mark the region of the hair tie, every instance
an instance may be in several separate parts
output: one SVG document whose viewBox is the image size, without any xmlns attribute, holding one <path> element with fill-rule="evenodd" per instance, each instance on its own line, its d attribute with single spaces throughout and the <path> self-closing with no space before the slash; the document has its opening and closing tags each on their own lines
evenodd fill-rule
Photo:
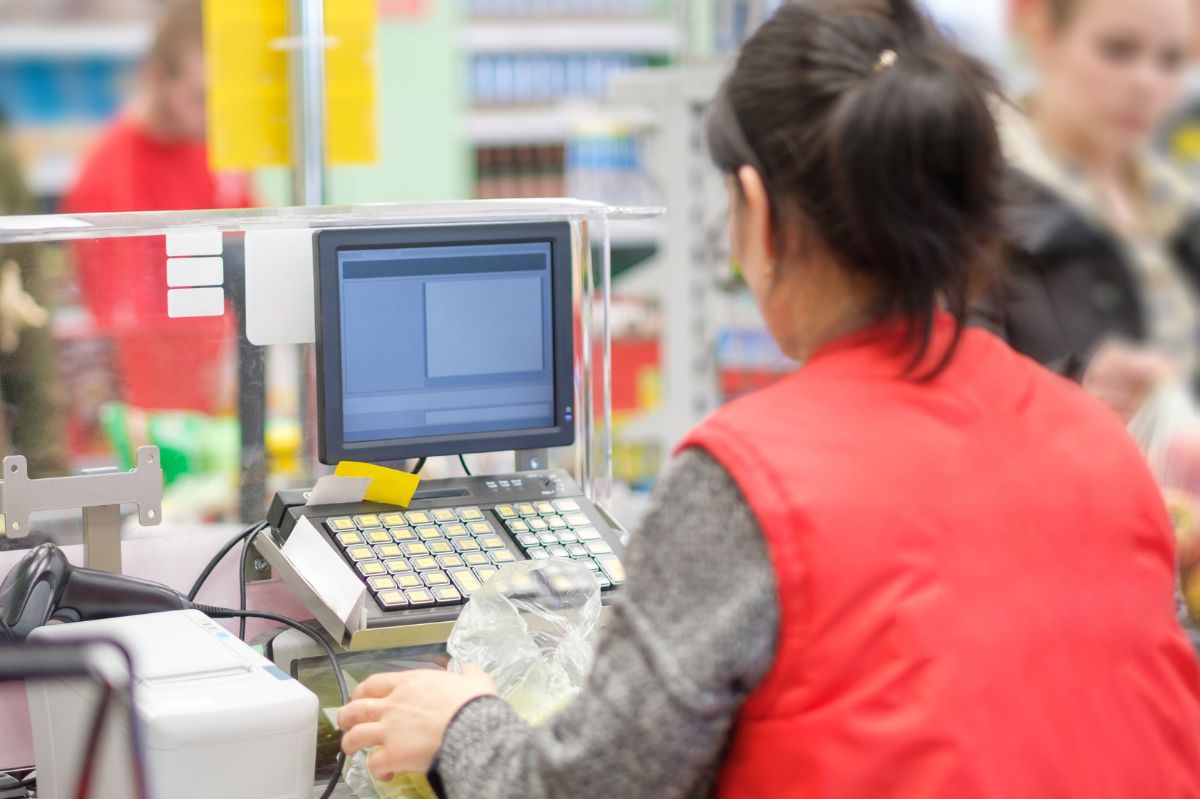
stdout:
<svg viewBox="0 0 1200 799">
<path fill-rule="evenodd" d="M 874 68 L 874 72 L 878 73 L 891 68 L 896 65 L 899 59 L 896 51 L 891 49 L 886 49 L 881 52 Z"/>
</svg>

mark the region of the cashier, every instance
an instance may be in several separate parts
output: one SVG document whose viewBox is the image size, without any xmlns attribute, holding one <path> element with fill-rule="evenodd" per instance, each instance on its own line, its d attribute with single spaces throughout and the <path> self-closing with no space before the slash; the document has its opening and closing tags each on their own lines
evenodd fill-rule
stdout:
<svg viewBox="0 0 1200 799">
<path fill-rule="evenodd" d="M 987 99 L 991 86 L 983 68 L 945 43 L 908 0 L 802 0 L 784 5 L 747 44 L 711 110 L 707 138 L 716 164 L 728 176 L 734 249 L 769 329 L 786 354 L 806 363 L 796 374 L 719 410 L 687 437 L 629 551 L 629 582 L 613 609 L 587 686 L 555 719 L 528 727 L 497 697 L 483 672 L 379 674 L 362 683 L 338 718 L 346 753 L 366 749 L 375 775 L 428 770 L 440 793 L 454 799 L 726 796 L 951 798 L 1200 797 L 1200 669 L 1175 618 L 1172 533 L 1156 485 L 1113 411 L 983 331 L 963 328 L 974 288 L 986 279 L 995 240 L 1002 157 Z"/>
</svg>

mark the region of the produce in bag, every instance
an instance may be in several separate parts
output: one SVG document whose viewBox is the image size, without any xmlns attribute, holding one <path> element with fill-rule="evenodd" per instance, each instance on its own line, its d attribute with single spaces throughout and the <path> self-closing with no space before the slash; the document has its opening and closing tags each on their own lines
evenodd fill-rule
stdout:
<svg viewBox="0 0 1200 799">
<path fill-rule="evenodd" d="M 517 714 L 532 725 L 542 723 L 567 704 L 582 687 L 591 668 L 598 633 L 601 604 L 600 585 L 591 571 L 576 562 L 564 560 L 526 561 L 504 568 L 474 593 L 462 611 L 446 644 L 452 659 L 448 669 L 459 672 L 467 662 L 485 670 L 495 680 L 499 696 L 507 701 Z M 345 777 L 359 799 L 435 799 L 424 774 L 399 774 L 387 784 L 374 780 L 366 767 L 366 752 L 360 752 L 348 763 Z"/>
</svg>

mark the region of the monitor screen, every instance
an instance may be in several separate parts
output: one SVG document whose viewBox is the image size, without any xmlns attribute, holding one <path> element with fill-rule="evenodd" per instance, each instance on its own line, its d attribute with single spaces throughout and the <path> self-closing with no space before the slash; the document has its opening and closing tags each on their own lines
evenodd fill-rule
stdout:
<svg viewBox="0 0 1200 799">
<path fill-rule="evenodd" d="M 317 235 L 320 334 L 318 344 L 322 385 L 322 458 L 385 461 L 428 455 L 556 445 L 571 437 L 571 336 L 569 231 L 565 224 L 454 227 L 416 229 L 323 231 Z"/>
</svg>

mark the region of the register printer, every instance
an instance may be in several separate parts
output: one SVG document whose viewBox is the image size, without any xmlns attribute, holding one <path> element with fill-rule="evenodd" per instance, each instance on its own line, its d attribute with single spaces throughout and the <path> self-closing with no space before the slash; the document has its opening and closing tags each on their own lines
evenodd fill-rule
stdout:
<svg viewBox="0 0 1200 799">
<path fill-rule="evenodd" d="M 568 222 L 322 230 L 314 236 L 317 342 L 318 458 L 327 465 L 345 461 L 392 463 L 432 456 L 508 450 L 538 451 L 574 443 L 576 418 L 574 371 L 572 246 Z M 464 601 L 499 569 L 525 559 L 570 559 L 593 571 L 607 598 L 625 579 L 621 528 L 588 499 L 567 473 L 553 470 L 530 470 L 517 473 L 424 481 L 407 508 L 365 503 L 311 507 L 307 491 L 282 491 L 272 500 L 268 529 L 255 540 L 259 550 L 340 644 L 352 651 L 443 642 Z M 351 577 L 363 586 L 362 612 L 349 619 L 329 607 L 327 586 Z M 300 529 L 329 550 L 320 568 L 288 558 L 287 543 Z"/>
</svg>

